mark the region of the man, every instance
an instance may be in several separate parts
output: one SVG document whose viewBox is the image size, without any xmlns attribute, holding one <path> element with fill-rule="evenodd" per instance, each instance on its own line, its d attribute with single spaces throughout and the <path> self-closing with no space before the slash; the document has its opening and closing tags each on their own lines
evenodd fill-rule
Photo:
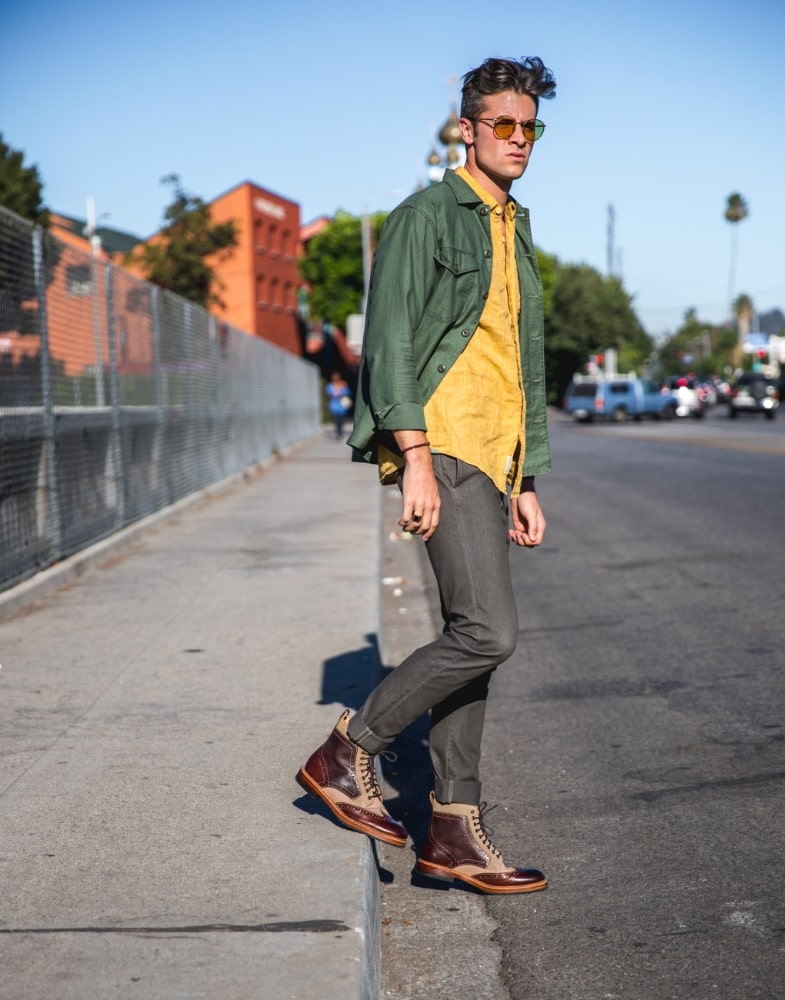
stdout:
<svg viewBox="0 0 785 1000">
<path fill-rule="evenodd" d="M 373 263 L 354 428 L 349 440 L 357 458 L 379 464 L 381 483 L 398 482 L 402 493 L 401 527 L 424 538 L 439 588 L 445 627 L 438 639 L 414 652 L 378 685 L 352 719 L 346 711 L 325 743 L 315 751 L 296 777 L 306 790 L 322 799 L 344 825 L 396 846 L 406 844 L 406 830 L 385 810 L 373 763 L 405 728 L 426 711 L 431 712 L 430 749 L 434 773 L 430 831 L 415 866 L 422 875 L 465 882 L 486 893 L 516 893 L 544 889 L 548 883 L 541 871 L 508 866 L 490 839 L 481 817 L 479 766 L 486 697 L 491 673 L 514 652 L 519 628 L 508 562 L 509 542 L 532 548 L 541 544 L 546 526 L 534 485 L 534 476 L 550 470 L 544 386 L 542 290 L 526 211 L 509 196 L 512 182 L 523 175 L 544 125 L 537 118 L 540 97 L 553 97 L 556 83 L 540 59 L 489 59 L 463 77 L 460 129 L 466 148 L 466 166 L 446 173 L 442 182 L 408 197 L 386 220 Z"/>
</svg>

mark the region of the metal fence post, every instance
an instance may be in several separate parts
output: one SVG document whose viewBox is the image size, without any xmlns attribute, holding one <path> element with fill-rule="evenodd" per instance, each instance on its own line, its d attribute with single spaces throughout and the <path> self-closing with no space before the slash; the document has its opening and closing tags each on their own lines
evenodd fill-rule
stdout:
<svg viewBox="0 0 785 1000">
<path fill-rule="evenodd" d="M 150 303 L 153 341 L 153 360 L 155 379 L 156 425 L 156 448 L 154 453 L 157 457 L 156 467 L 159 495 L 165 505 L 171 501 L 169 466 L 169 454 L 167 444 L 167 384 L 162 359 L 162 335 L 160 311 L 160 287 L 150 284 Z"/>
<path fill-rule="evenodd" d="M 160 290 L 158 286 L 150 285 L 150 297 L 153 343 L 153 360 L 155 375 L 155 398 L 159 425 L 163 423 L 164 408 L 166 403 L 165 382 L 162 364 L 161 339 L 160 304 Z"/>
<path fill-rule="evenodd" d="M 104 266 L 106 319 L 109 362 L 109 374 L 111 417 L 111 449 L 116 495 L 116 522 L 118 527 L 125 525 L 126 515 L 125 491 L 120 400 L 113 302 L 113 266 L 108 262 Z"/>
<path fill-rule="evenodd" d="M 34 226 L 32 233 L 34 279 L 39 317 L 41 389 L 42 397 L 46 498 L 51 544 L 51 555 L 53 560 L 60 557 L 62 550 L 62 528 L 61 524 L 56 459 L 56 420 L 54 409 L 53 387 L 48 322 L 46 290 L 47 285 L 44 240 L 44 230 L 39 226 Z"/>
</svg>

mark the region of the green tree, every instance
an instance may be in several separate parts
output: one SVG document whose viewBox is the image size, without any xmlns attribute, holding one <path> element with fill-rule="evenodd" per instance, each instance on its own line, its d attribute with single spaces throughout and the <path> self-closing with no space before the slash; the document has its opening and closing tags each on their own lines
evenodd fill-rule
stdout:
<svg viewBox="0 0 785 1000">
<path fill-rule="evenodd" d="M 361 218 L 339 210 L 327 228 L 308 242 L 305 255 L 299 262 L 301 275 L 310 287 L 310 311 L 312 316 L 329 322 L 335 326 L 345 329 L 347 316 L 360 312 L 364 290 L 364 284 Z M 376 245 L 386 213 L 375 213 L 371 218 L 372 245 Z"/>
<path fill-rule="evenodd" d="M 148 280 L 203 307 L 211 305 L 224 306 L 219 294 L 222 287 L 214 270 L 214 264 L 227 258 L 237 244 L 237 224 L 232 220 L 221 223 L 212 223 L 209 205 L 200 198 L 184 191 L 178 175 L 170 175 L 161 181 L 174 187 L 174 199 L 164 212 L 164 224 L 159 233 L 149 241 L 135 248 L 126 257 L 126 261 L 138 265 Z"/>
<path fill-rule="evenodd" d="M 550 402 L 557 403 L 562 397 L 572 375 L 582 367 L 591 355 L 613 348 L 617 353 L 619 371 L 640 370 L 652 351 L 652 341 L 641 325 L 632 306 L 632 300 L 617 277 L 605 277 L 587 265 L 560 265 L 557 261 L 550 308 L 546 313 L 546 377 Z"/>
<path fill-rule="evenodd" d="M 701 375 L 719 374 L 731 364 L 736 335 L 734 330 L 726 325 L 721 327 L 700 320 L 695 309 L 691 308 L 686 311 L 681 325 L 676 332 L 665 340 L 659 347 L 658 354 L 660 368 L 663 375 L 676 374 L 686 374 L 689 370 Z"/>
<path fill-rule="evenodd" d="M 542 282 L 543 290 L 543 306 L 546 323 L 551 315 L 553 305 L 553 291 L 556 281 L 559 266 L 557 258 L 544 252 L 535 247 L 537 260 Z"/>
<path fill-rule="evenodd" d="M 28 226 L 9 216 L 3 219 L 3 234 L 4 252 L 0 261 L 0 330 L 11 330 L 22 334 L 37 335 L 39 331 L 37 307 L 29 304 L 36 299 L 32 243 Z M 44 229 L 43 241 L 46 282 L 51 281 L 60 256 L 59 245 L 47 231 L 50 223 L 50 213 L 43 203 L 43 184 L 36 166 L 24 166 L 24 152 L 10 148 L 0 133 L 0 205 L 19 216 Z"/>
<path fill-rule="evenodd" d="M 24 167 L 24 153 L 7 146 L 0 132 L 0 205 L 37 224 L 47 227 L 50 221 L 50 213 L 43 203 L 43 185 L 36 165 Z"/>
<path fill-rule="evenodd" d="M 748 204 L 741 194 L 733 193 L 727 197 L 724 218 L 731 226 L 731 246 L 728 285 L 728 302 L 732 303 L 734 297 L 738 250 L 738 226 L 749 214 Z"/>
</svg>

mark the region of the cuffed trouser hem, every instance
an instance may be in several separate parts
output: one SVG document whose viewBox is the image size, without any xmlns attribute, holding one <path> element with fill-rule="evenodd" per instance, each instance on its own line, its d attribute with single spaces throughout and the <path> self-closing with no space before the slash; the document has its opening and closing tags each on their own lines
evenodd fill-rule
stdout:
<svg viewBox="0 0 785 1000">
<path fill-rule="evenodd" d="M 366 724 L 360 712 L 357 712 L 349 722 L 347 730 L 350 739 L 371 754 L 379 754 L 389 747 L 393 740 L 384 740 L 376 735 Z"/>
<path fill-rule="evenodd" d="M 453 803 L 476 806 L 480 805 L 481 787 L 480 782 L 464 781 L 455 781 L 447 780 L 443 781 L 436 779 L 434 787 L 434 794 L 437 802 L 445 805 Z"/>
</svg>

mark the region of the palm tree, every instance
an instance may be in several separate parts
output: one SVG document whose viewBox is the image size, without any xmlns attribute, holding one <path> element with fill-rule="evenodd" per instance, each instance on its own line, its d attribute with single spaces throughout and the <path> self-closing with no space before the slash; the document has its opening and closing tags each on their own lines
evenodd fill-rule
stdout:
<svg viewBox="0 0 785 1000">
<path fill-rule="evenodd" d="M 727 199 L 724 217 L 731 225 L 731 249 L 728 292 L 728 302 L 732 305 L 735 286 L 736 268 L 738 248 L 738 224 L 748 216 L 749 210 L 746 200 L 738 193 L 732 193 Z"/>
<path fill-rule="evenodd" d="M 754 308 L 752 300 L 746 293 L 742 293 L 732 302 L 732 312 L 735 317 L 737 326 L 737 344 L 733 354 L 733 362 L 736 367 L 740 367 L 743 357 L 744 345 L 749 334 L 754 313 Z"/>
</svg>

